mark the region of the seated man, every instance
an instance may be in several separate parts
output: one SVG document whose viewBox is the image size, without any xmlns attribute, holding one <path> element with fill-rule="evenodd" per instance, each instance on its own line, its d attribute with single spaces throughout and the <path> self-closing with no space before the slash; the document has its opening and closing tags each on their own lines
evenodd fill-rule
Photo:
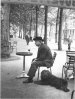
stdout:
<svg viewBox="0 0 75 99">
<path fill-rule="evenodd" d="M 22 82 L 24 83 L 28 83 L 33 82 L 33 78 L 35 75 L 36 71 L 38 67 L 39 66 L 43 66 L 48 67 L 48 68 L 52 66 L 53 62 L 52 55 L 51 51 L 49 47 L 43 43 L 43 41 L 42 37 L 35 37 L 33 40 L 35 41 L 35 45 L 38 46 L 38 51 L 37 58 L 33 59 L 32 62 L 31 66 L 28 73 L 29 78 L 26 80 Z"/>
</svg>

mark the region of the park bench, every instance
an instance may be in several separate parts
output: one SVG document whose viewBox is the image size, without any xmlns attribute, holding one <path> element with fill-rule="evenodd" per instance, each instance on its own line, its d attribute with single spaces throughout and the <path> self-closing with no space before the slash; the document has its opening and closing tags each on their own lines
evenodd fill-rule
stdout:
<svg viewBox="0 0 75 99">
<path fill-rule="evenodd" d="M 10 46 L 12 46 L 9 44 L 11 43 L 6 40 L 2 40 L 4 41 L 1 41 L 1 57 L 9 57 L 11 52 Z"/>
<path fill-rule="evenodd" d="M 17 46 L 17 41 L 10 41 L 11 48 L 12 52 L 14 48 L 15 50 Z"/>
</svg>

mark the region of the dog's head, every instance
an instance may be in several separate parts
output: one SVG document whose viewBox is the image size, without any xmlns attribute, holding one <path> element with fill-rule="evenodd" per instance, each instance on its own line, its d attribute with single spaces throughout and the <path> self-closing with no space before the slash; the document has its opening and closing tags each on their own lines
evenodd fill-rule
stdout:
<svg viewBox="0 0 75 99">
<path fill-rule="evenodd" d="M 51 73 L 47 70 L 43 70 L 41 73 L 41 80 L 44 81 L 48 80 L 50 77 Z"/>
</svg>

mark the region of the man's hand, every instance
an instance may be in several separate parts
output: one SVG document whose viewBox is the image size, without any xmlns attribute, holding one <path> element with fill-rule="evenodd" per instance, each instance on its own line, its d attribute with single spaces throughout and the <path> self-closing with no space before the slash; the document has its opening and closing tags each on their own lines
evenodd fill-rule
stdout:
<svg viewBox="0 0 75 99">
<path fill-rule="evenodd" d="M 33 60 L 32 58 L 32 63 L 38 60 L 36 59 L 38 58 L 34 58 Z"/>
<path fill-rule="evenodd" d="M 34 61 L 36 59 L 34 58 L 31 60 Z"/>
</svg>

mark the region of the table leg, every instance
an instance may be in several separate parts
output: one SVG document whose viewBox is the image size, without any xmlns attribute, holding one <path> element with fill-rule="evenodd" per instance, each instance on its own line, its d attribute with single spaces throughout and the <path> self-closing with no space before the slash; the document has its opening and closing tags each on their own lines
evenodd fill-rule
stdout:
<svg viewBox="0 0 75 99">
<path fill-rule="evenodd" d="M 25 72 L 25 56 L 23 56 L 23 69 L 22 74 L 16 77 L 17 78 L 28 78 L 29 77 Z"/>
<path fill-rule="evenodd" d="M 25 71 L 25 55 L 23 58 L 23 71 Z"/>
</svg>

